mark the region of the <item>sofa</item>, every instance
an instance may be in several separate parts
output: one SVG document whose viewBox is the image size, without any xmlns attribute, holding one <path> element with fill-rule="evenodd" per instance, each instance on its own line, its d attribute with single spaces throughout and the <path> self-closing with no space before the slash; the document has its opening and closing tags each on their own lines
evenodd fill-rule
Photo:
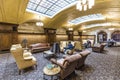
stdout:
<svg viewBox="0 0 120 80">
<path fill-rule="evenodd" d="M 17 66 L 19 70 L 19 74 L 21 74 L 21 70 L 22 70 L 31 66 L 33 66 L 37 67 L 37 62 L 35 57 L 34 56 L 33 57 L 31 53 L 27 51 L 27 54 L 25 49 L 25 52 L 24 50 L 20 44 L 14 44 L 16 45 L 12 45 L 10 51 L 12 55 L 15 59 Z"/>
<path fill-rule="evenodd" d="M 49 50 L 50 48 L 50 44 L 48 43 L 37 43 L 35 44 L 31 44 L 29 47 L 32 53 L 42 51 Z"/>
<path fill-rule="evenodd" d="M 72 55 L 68 57 L 59 59 L 57 60 L 53 58 L 52 57 L 51 62 L 55 64 L 60 66 L 61 67 L 60 76 L 61 79 L 64 79 L 73 72 L 74 72 L 79 59 L 83 57 L 82 56 L 78 54 L 74 54 L 76 55 Z"/>
</svg>

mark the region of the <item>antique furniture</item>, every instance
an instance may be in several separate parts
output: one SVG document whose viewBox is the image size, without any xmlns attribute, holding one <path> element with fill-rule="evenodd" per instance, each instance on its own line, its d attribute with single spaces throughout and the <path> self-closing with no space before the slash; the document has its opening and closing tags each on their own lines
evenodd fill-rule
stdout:
<svg viewBox="0 0 120 80">
<path fill-rule="evenodd" d="M 77 41 L 76 41 L 74 45 L 75 45 L 74 48 L 75 51 L 82 51 L 82 47 L 81 42 Z"/>
<path fill-rule="evenodd" d="M 100 54 L 103 50 L 104 51 L 105 44 L 99 44 L 101 45 L 93 46 L 92 49 L 93 52 L 99 52 Z"/>
<path fill-rule="evenodd" d="M 54 53 L 49 50 L 48 51 L 44 51 L 43 54 L 44 57 L 48 57 L 49 58 L 55 55 L 54 54 Z"/>
<path fill-rule="evenodd" d="M 79 59 L 83 57 L 82 56 L 78 54 L 74 54 L 76 55 L 72 55 L 68 57 L 62 58 L 57 60 L 52 58 L 51 61 L 53 63 L 60 66 L 61 68 L 60 74 L 60 78 L 63 79 L 65 78 L 73 72 L 74 72 Z"/>
<path fill-rule="evenodd" d="M 60 72 L 61 68 L 60 67 L 55 65 L 56 64 L 47 64 L 43 69 L 43 74 L 44 72 L 43 77 L 44 80 L 46 75 L 48 76 L 51 76 L 51 80 L 53 80 L 53 77 L 56 76 L 57 76 L 58 80 L 59 79 L 59 75 L 58 75 Z"/>
<path fill-rule="evenodd" d="M 32 53 L 42 51 L 49 50 L 50 48 L 50 47 L 49 43 L 37 43 L 35 44 L 31 44 L 29 47 Z"/>
<path fill-rule="evenodd" d="M 19 74 L 22 72 L 20 71 L 31 66 L 36 66 L 37 68 L 37 62 L 34 56 L 31 56 L 33 55 L 29 52 L 25 51 L 24 50 L 20 44 L 15 44 L 17 45 L 12 45 L 11 49 L 10 50 L 10 51 L 12 55 L 15 59 L 17 66 L 19 70 Z"/>
<path fill-rule="evenodd" d="M 87 50 L 83 51 L 77 54 L 79 54 L 83 57 L 81 58 L 80 58 L 77 64 L 76 69 L 80 69 L 81 68 L 85 65 L 85 61 L 87 57 L 90 53 L 90 51 Z"/>
</svg>

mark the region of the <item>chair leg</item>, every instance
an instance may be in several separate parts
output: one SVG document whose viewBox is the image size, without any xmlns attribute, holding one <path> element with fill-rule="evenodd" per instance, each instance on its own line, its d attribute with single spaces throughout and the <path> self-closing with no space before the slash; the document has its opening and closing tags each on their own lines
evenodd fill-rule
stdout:
<svg viewBox="0 0 120 80">
<path fill-rule="evenodd" d="M 35 66 L 37 71 L 37 64 Z"/>
<path fill-rule="evenodd" d="M 21 70 L 19 70 L 19 75 L 21 75 Z"/>
</svg>

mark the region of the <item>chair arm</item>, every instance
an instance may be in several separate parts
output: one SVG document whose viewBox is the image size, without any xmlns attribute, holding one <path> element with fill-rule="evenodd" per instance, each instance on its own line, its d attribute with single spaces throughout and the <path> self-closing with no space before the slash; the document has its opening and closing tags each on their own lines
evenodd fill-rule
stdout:
<svg viewBox="0 0 120 80">
<path fill-rule="evenodd" d="M 94 48 L 99 48 L 101 47 L 93 46 L 95 47 L 91 47 Z"/>
<path fill-rule="evenodd" d="M 59 66 L 64 69 L 65 68 L 61 63 L 57 62 L 57 60 L 53 58 L 49 60 L 51 61 L 51 62 Z"/>
</svg>

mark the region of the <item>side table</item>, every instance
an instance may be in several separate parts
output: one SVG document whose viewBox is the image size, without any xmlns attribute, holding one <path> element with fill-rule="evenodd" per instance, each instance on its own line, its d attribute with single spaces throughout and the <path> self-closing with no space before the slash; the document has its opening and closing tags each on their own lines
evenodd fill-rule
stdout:
<svg viewBox="0 0 120 80">
<path fill-rule="evenodd" d="M 54 53 L 49 50 L 48 51 L 44 51 L 43 54 L 44 57 L 49 57 L 49 58 L 55 55 L 54 54 Z"/>
<path fill-rule="evenodd" d="M 53 77 L 56 76 L 57 76 L 57 79 L 59 79 L 59 75 L 61 68 L 60 67 L 53 64 L 50 65 L 55 66 L 51 69 L 49 69 L 46 65 L 43 69 L 43 74 L 44 72 L 43 77 L 44 80 L 46 75 L 48 76 L 51 76 L 51 80 L 53 80 Z"/>
</svg>

